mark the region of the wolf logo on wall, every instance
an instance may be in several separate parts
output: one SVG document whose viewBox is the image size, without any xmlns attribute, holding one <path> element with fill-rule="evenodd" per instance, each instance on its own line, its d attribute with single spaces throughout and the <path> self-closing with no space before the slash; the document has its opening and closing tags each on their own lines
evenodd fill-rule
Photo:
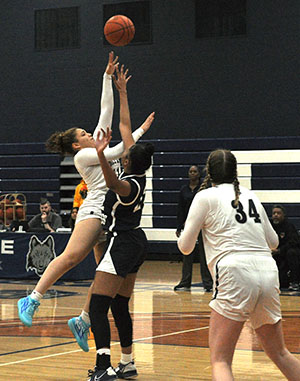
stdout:
<svg viewBox="0 0 300 381">
<path fill-rule="evenodd" d="M 51 261 L 56 257 L 55 248 L 55 243 L 53 237 L 49 236 L 42 242 L 34 235 L 30 238 L 29 246 L 29 250 L 26 257 L 26 271 L 34 271 L 40 278 Z"/>
</svg>

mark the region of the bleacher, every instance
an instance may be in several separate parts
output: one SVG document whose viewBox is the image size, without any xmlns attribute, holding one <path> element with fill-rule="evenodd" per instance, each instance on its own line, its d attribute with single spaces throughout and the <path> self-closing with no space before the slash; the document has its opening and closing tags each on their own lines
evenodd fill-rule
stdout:
<svg viewBox="0 0 300 381">
<path fill-rule="evenodd" d="M 190 165 L 196 164 L 203 168 L 210 151 L 217 148 L 230 148 L 237 157 L 239 178 L 242 185 L 254 190 L 266 208 L 270 217 L 272 204 L 279 203 L 285 206 L 290 220 L 300 230 L 300 137 L 269 137 L 267 138 L 248 138 L 168 140 L 164 139 L 151 141 L 155 146 L 155 152 L 151 169 L 147 172 L 147 186 L 144 211 L 142 221 L 142 226 L 145 230 L 150 242 L 150 251 L 154 258 L 178 254 L 175 235 L 178 192 L 181 186 L 188 181 L 187 174 Z M 1 163 L 0 168 L 1 184 L 0 193 L 22 192 L 26 195 L 28 206 L 28 218 L 39 212 L 39 203 L 40 197 L 47 197 L 51 202 L 54 208 L 62 214 L 63 219 L 71 210 L 75 187 L 80 182 L 80 177 L 73 165 L 73 158 L 65 158 L 61 161 L 60 156 L 46 153 L 42 143 L 36 144 L 20 144 L 16 145 L 6 144 L 0 145 L 0 155 Z"/>
<path fill-rule="evenodd" d="M 55 210 L 60 211 L 60 164 L 61 160 L 60 155 L 46 153 L 44 143 L 20 143 L 18 144 L 0 144 L 0 194 L 13 193 L 22 193 L 26 196 L 27 206 L 27 215 L 28 219 L 40 212 L 39 207 L 40 199 L 45 196 L 50 200 L 52 205 Z"/>
</svg>

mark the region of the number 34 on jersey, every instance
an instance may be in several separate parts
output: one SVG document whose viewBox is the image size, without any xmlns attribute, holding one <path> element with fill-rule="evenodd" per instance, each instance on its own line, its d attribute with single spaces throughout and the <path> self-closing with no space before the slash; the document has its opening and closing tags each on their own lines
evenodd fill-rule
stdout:
<svg viewBox="0 0 300 381">
<path fill-rule="evenodd" d="M 249 218 L 253 218 L 255 223 L 261 223 L 261 221 L 260 216 L 252 199 L 248 199 L 248 215 L 245 211 L 245 209 L 243 205 L 239 200 L 238 205 L 235 205 L 235 201 L 234 200 L 231 202 L 231 206 L 236 210 L 236 213 L 235 218 L 237 222 L 242 224 L 247 222 L 248 217 Z"/>
</svg>

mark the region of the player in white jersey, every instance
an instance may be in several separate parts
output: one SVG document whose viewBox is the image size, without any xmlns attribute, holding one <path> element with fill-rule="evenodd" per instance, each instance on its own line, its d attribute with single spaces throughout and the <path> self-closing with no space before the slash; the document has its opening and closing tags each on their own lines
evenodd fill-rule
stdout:
<svg viewBox="0 0 300 381">
<path fill-rule="evenodd" d="M 63 132 L 54 133 L 48 140 L 46 148 L 50 151 L 65 154 L 75 155 L 74 160 L 75 166 L 86 183 L 88 188 L 88 194 L 79 210 L 74 230 L 64 251 L 51 262 L 40 279 L 31 295 L 18 301 L 19 316 L 22 322 L 27 326 L 31 327 L 33 314 L 37 308 L 44 293 L 64 274 L 83 260 L 92 249 L 98 240 L 102 230 L 102 224 L 105 220 L 103 213 L 103 207 L 104 197 L 107 190 L 106 184 L 95 147 L 95 141 L 98 131 L 111 126 L 112 121 L 113 105 L 112 76 L 118 64 L 114 56 L 113 52 L 110 52 L 108 64 L 103 79 L 103 87 L 101 101 L 101 113 L 98 125 L 95 130 L 93 136 L 85 131 L 84 129 L 75 127 Z M 121 157 L 125 144 L 121 143 L 113 148 L 106 147 L 105 155 L 108 161 Z M 134 139 L 137 140 L 148 130 L 153 120 L 153 112 L 146 120 L 141 127 L 136 130 L 133 134 Z"/>
<path fill-rule="evenodd" d="M 207 174 L 200 188 L 191 205 L 184 229 L 178 241 L 178 246 L 182 253 L 187 255 L 193 251 L 200 230 L 202 229 L 203 239 L 208 266 L 214 279 L 214 295 L 210 305 L 212 309 L 210 320 L 209 337 L 213 380 L 232 381 L 233 375 L 231 367 L 235 347 L 245 321 L 249 318 L 252 325 L 266 353 L 290 381 L 299 381 L 300 369 L 300 362 L 287 350 L 283 338 L 279 294 L 279 283 L 277 266 L 270 251 L 278 246 L 278 237 L 271 225 L 264 209 L 260 202 L 253 192 L 239 186 L 237 175 L 237 165 L 235 156 L 229 151 L 220 149 L 212 152 L 208 158 L 206 168 Z M 211 183 L 212 187 L 208 188 Z"/>
</svg>

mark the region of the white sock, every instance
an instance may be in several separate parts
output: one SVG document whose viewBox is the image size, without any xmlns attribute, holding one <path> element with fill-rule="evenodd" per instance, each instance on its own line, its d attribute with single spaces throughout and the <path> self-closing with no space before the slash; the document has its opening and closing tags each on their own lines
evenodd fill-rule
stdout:
<svg viewBox="0 0 300 381">
<path fill-rule="evenodd" d="M 110 349 L 108 348 L 101 348 L 97 350 L 97 354 L 101 355 L 105 354 L 103 355 L 109 355 L 110 357 Z"/>
<path fill-rule="evenodd" d="M 30 295 L 30 298 L 36 301 L 40 301 L 42 298 L 44 296 L 35 290 L 34 289 Z"/>
<path fill-rule="evenodd" d="M 91 325 L 91 324 L 89 315 L 90 314 L 85 311 L 83 309 L 80 315 L 80 316 L 85 323 L 89 325 Z"/>
<path fill-rule="evenodd" d="M 121 353 L 121 361 L 120 359 L 121 364 L 125 364 L 124 365 L 132 361 L 133 357 L 132 359 L 132 352 L 131 354 L 127 354 Z"/>
</svg>

